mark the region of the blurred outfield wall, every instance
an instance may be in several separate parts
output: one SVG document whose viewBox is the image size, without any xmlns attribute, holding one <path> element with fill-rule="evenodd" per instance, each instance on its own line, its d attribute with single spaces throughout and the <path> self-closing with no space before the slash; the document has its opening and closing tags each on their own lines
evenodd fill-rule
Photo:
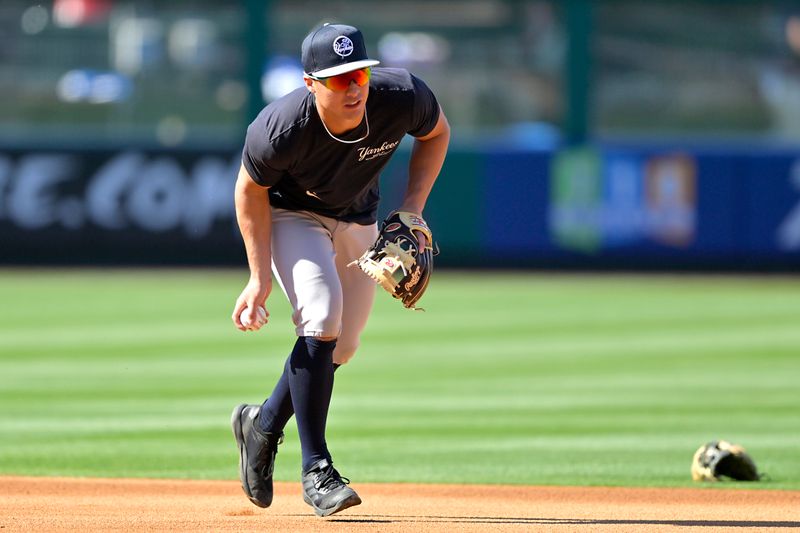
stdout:
<svg viewBox="0 0 800 533">
<path fill-rule="evenodd" d="M 754 150 L 641 145 L 612 145 L 548 151 L 453 150 L 425 213 L 443 249 L 438 264 L 449 266 L 505 266 L 509 267 L 763 269 L 796 270 L 800 265 L 800 151 L 772 149 Z M 0 154 L 0 236 L 3 263 L 164 264 L 238 264 L 244 261 L 231 199 L 239 151 L 130 150 L 122 151 L 6 151 Z M 384 211 L 399 204 L 405 185 L 406 150 L 397 156 L 382 176 Z"/>
<path fill-rule="evenodd" d="M 800 17 L 794 2 L 742 0 L 722 3 L 715 1 L 636 1 L 410 0 L 380 4 L 362 1 L 235 2 L 187 1 L 153 4 L 120 0 L 77 0 L 36 3 L 9 0 L 0 7 L 0 137 L 0 264 L 243 264 L 244 256 L 234 222 L 232 191 L 243 133 L 256 108 L 300 83 L 299 42 L 308 29 L 322 20 L 346 21 L 363 28 L 371 52 L 387 66 L 405 66 L 425 79 L 438 95 L 453 127 L 452 148 L 426 214 L 442 245 L 441 265 L 588 268 L 699 268 L 797 271 L 800 259 Z M 383 175 L 384 211 L 396 204 L 403 189 L 408 142 Z"/>
</svg>

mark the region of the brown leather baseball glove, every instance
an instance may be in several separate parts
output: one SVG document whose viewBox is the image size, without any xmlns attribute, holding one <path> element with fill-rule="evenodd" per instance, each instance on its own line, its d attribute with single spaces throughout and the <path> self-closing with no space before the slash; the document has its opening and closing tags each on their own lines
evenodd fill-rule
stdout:
<svg viewBox="0 0 800 533">
<path fill-rule="evenodd" d="M 377 240 L 363 255 L 348 266 L 356 265 L 396 299 L 400 299 L 405 307 L 417 310 L 416 304 L 425 292 L 433 269 L 434 246 L 431 232 L 426 222 L 421 216 L 411 212 L 395 211 L 384 220 Z M 414 231 L 420 231 L 428 239 L 424 250 L 420 250 L 420 243 Z"/>
<path fill-rule="evenodd" d="M 758 481 L 761 477 L 753 460 L 742 446 L 721 440 L 719 441 L 712 441 L 700 447 L 693 456 L 691 471 L 693 480 L 698 481 L 718 481 L 723 477 L 741 481 Z"/>
</svg>

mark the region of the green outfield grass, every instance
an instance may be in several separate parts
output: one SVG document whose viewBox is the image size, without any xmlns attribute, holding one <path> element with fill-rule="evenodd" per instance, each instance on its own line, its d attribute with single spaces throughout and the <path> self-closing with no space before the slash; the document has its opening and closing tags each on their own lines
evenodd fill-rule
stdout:
<svg viewBox="0 0 800 533">
<path fill-rule="evenodd" d="M 723 485 L 800 490 L 800 278 L 729 277 L 608 276 L 437 272 L 422 303 L 427 313 L 407 311 L 382 292 L 358 356 L 338 371 L 327 439 L 341 472 L 355 481 L 654 486 L 690 486 L 689 467 L 694 450 L 708 439 L 725 438 L 745 445 L 771 480 L 754 484 Z M 260 402 L 270 392 L 293 341 L 289 309 L 279 291 L 270 300 L 271 324 L 259 333 L 239 333 L 227 318 L 248 273 L 243 270 L 44 270 L 40 271 L 0 270 L 0 474 L 237 479 L 237 456 L 229 425 L 230 411 L 239 402 Z M 293 421 L 278 457 L 276 479 L 299 480 L 299 445 Z"/>
</svg>

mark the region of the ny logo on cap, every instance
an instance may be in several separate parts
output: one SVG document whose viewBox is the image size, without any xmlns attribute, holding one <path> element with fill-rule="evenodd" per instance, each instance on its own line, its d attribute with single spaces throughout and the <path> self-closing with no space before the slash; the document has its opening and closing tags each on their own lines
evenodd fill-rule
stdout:
<svg viewBox="0 0 800 533">
<path fill-rule="evenodd" d="M 339 36 L 334 40 L 333 45 L 333 49 L 336 54 L 343 58 L 352 54 L 354 47 L 353 43 L 348 37 L 344 36 Z"/>
</svg>

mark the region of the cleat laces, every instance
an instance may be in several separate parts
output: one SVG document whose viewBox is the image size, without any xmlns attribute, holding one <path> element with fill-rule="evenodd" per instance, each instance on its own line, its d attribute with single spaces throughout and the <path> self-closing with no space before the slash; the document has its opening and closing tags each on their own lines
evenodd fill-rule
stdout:
<svg viewBox="0 0 800 533">
<path fill-rule="evenodd" d="M 346 477 L 342 477 L 334 467 L 330 464 L 326 469 L 321 471 L 315 476 L 314 483 L 314 488 L 321 493 L 326 493 L 335 489 L 344 484 L 350 484 L 350 480 Z"/>
</svg>

